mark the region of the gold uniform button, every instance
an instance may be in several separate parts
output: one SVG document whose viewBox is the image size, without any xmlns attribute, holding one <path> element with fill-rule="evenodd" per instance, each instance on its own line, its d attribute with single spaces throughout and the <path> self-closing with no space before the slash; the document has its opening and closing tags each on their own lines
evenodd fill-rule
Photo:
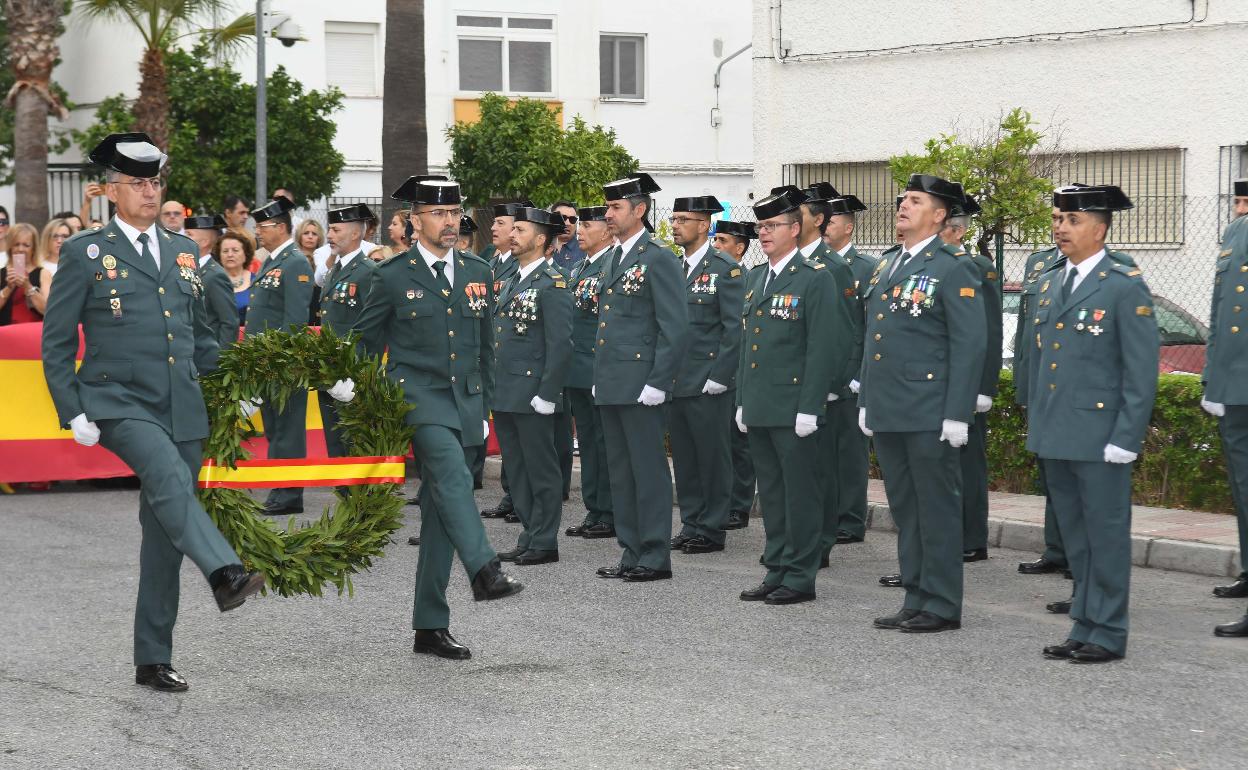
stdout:
<svg viewBox="0 0 1248 770">
<path fill-rule="evenodd" d="M 450 379 L 450 380 L 452 383 L 456 382 L 456 376 L 452 375 Z"/>
<path fill-rule="evenodd" d="M 755 327 L 752 332 L 756 334 L 756 335 L 761 333 L 761 328 L 759 327 Z"/>
<path fill-rule="evenodd" d="M 504 330 L 503 329 L 500 325 L 500 327 L 496 327 L 496 331 L 500 333 Z"/>
<path fill-rule="evenodd" d="M 1055 351 L 1056 350 L 1060 349 L 1060 343 L 1056 342 L 1054 342 L 1053 344 L 1052 342 L 1052 347 Z"/>
<path fill-rule="evenodd" d="M 1052 362 L 1050 366 L 1051 370 L 1055 370 L 1057 367 L 1058 366 L 1056 362 Z"/>
<path fill-rule="evenodd" d="M 1064 323 L 1060 322 L 1059 322 L 1055 324 L 1055 328 L 1059 330 L 1064 329 Z M 1036 323 L 1040 323 L 1040 319 L 1036 319 Z"/>
<path fill-rule="evenodd" d="M 168 333 L 170 334 L 167 334 L 167 339 L 171 341 L 174 339 L 174 335 L 172 333 Z"/>
<path fill-rule="evenodd" d="M 753 362 L 752 362 L 750 366 L 751 366 L 751 369 L 753 369 L 757 368 L 757 363 Z"/>
<path fill-rule="evenodd" d="M 926 376 L 926 379 L 930 380 L 934 379 L 934 374 L 929 372 Z"/>
<path fill-rule="evenodd" d="M 608 304 L 604 305 L 604 310 L 610 311 L 610 306 L 611 305 Z"/>
<path fill-rule="evenodd" d="M 640 353 L 636 353 L 636 359 L 641 359 L 641 355 Z"/>
<path fill-rule="evenodd" d="M 605 339 L 601 339 L 598 341 L 598 345 L 605 345 Z"/>
<path fill-rule="evenodd" d="M 882 335 L 878 333 L 877 332 L 874 336 L 874 340 L 878 341 L 882 339 Z"/>
<path fill-rule="evenodd" d="M 168 363 L 172 365 L 175 364 L 175 358 L 171 356 L 168 359 Z"/>
<path fill-rule="evenodd" d="M 1054 383 L 1050 383 L 1049 386 L 1050 390 L 1055 390 L 1056 386 Z"/>
<path fill-rule="evenodd" d="M 1240 327 L 1236 326 L 1232 326 L 1231 328 L 1231 332 L 1234 333 L 1238 333 Z"/>
<path fill-rule="evenodd" d="M 874 360 L 878 361 L 882 358 L 881 354 L 877 353 L 874 356 Z"/>
<path fill-rule="evenodd" d="M 454 330 L 451 330 L 447 332 L 449 337 L 453 337 L 456 335 L 455 334 Z"/>
<path fill-rule="evenodd" d="M 751 351 L 758 351 L 759 347 L 757 344 L 753 344 L 751 349 L 753 350 Z"/>
<path fill-rule="evenodd" d="M 1240 312 L 1242 308 L 1238 305 L 1237 305 L 1233 307 L 1233 312 Z"/>
<path fill-rule="evenodd" d="M 448 316 L 453 314 L 453 310 L 450 308 L 447 309 L 447 314 Z"/>
<path fill-rule="evenodd" d="M 600 322 L 599 326 L 601 327 L 599 328 L 603 328 L 606 326 L 606 322 L 604 321 L 605 322 Z"/>
<path fill-rule="evenodd" d="M 163 287 L 159 287 L 158 289 L 158 293 L 162 295 L 165 294 L 165 288 Z"/>
<path fill-rule="evenodd" d="M 763 314 L 764 313 L 760 310 L 757 310 L 756 312 L 756 316 L 760 316 L 760 318 Z"/>
<path fill-rule="evenodd" d="M 531 376 L 531 370 L 526 370 L 526 376 Z"/>
<path fill-rule="evenodd" d="M 612 294 L 614 289 L 608 288 L 607 292 L 608 294 Z"/>
<path fill-rule="evenodd" d="M 405 378 L 400 378 L 399 382 L 400 384 L 404 384 L 405 382 Z"/>
<path fill-rule="evenodd" d="M 1248 265 L 1243 265 L 1239 268 L 1241 272 L 1248 272 Z"/>
<path fill-rule="evenodd" d="M 1237 293 L 1241 293 L 1245 290 L 1243 285 L 1239 285 L 1235 288 Z"/>
<path fill-rule="evenodd" d="M 416 317 L 417 314 L 416 311 L 412 311 L 411 313 L 411 317 Z"/>
<path fill-rule="evenodd" d="M 115 295 L 117 294 L 117 290 L 115 289 L 110 289 L 110 295 Z"/>
<path fill-rule="evenodd" d="M 1096 404 L 1096 408 L 1101 409 L 1105 408 L 1104 407 L 1104 403 L 1102 402 L 1097 402 Z"/>
<path fill-rule="evenodd" d="M 716 354 L 715 352 L 711 352 L 708 356 L 710 358 L 715 358 Z"/>
<path fill-rule="evenodd" d="M 450 360 L 456 360 L 456 355 L 453 351 L 449 356 Z"/>
<path fill-rule="evenodd" d="M 171 311 L 167 310 L 165 310 L 163 314 L 167 318 L 171 317 Z"/>
<path fill-rule="evenodd" d="M 882 320 L 884 319 L 884 315 L 881 313 L 876 315 L 877 320 Z"/>
<path fill-rule="evenodd" d="M 796 384 L 798 383 L 798 378 L 796 377 L 793 378 L 793 383 Z"/>
</svg>

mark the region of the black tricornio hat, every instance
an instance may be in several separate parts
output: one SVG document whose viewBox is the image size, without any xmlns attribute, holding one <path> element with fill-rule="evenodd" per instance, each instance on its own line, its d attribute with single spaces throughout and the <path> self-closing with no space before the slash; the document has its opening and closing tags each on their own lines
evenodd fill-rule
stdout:
<svg viewBox="0 0 1248 770">
<path fill-rule="evenodd" d="M 950 216 L 972 216 L 981 212 L 982 208 L 974 198 L 966 194 L 963 189 L 963 199 L 950 208 Z M 961 184 L 957 185 L 961 188 Z"/>
<path fill-rule="evenodd" d="M 447 177 L 443 175 L 415 175 L 409 177 L 403 184 L 390 195 L 392 199 L 408 202 L 415 202 L 417 185 L 426 181 L 447 181 Z"/>
<path fill-rule="evenodd" d="M 279 196 L 262 207 L 251 211 L 251 215 L 257 223 L 273 219 L 288 213 L 295 208 L 295 204 L 287 198 L 283 196 Z"/>
<path fill-rule="evenodd" d="M 804 203 L 808 201 L 807 193 L 794 185 L 790 184 L 771 188 L 770 195 L 775 196 L 786 193 L 798 199 L 799 204 Z"/>
<path fill-rule="evenodd" d="M 524 208 L 533 208 L 533 203 L 527 199 L 522 201 L 496 204 L 493 207 L 493 217 L 515 217 L 518 211 Z"/>
<path fill-rule="evenodd" d="M 1241 197 L 1248 196 L 1248 179 L 1238 179 L 1233 182 L 1233 195 L 1236 197 Z"/>
<path fill-rule="evenodd" d="M 954 205 L 961 203 L 964 197 L 961 185 L 933 175 L 923 174 L 912 174 L 905 189 L 907 191 L 915 191 L 927 193 L 945 200 Z"/>
<path fill-rule="evenodd" d="M 562 234 L 565 229 L 565 222 L 561 214 L 534 207 L 522 207 L 517 210 L 514 216 L 516 222 L 529 222 L 544 227 L 553 234 Z"/>
<path fill-rule="evenodd" d="M 673 212 L 705 213 L 712 214 L 724 211 L 722 205 L 715 196 L 706 196 L 681 197 L 674 200 Z"/>
<path fill-rule="evenodd" d="M 798 209 L 805 200 L 805 195 L 795 188 L 791 190 L 783 190 L 779 193 L 771 195 L 754 204 L 753 209 L 758 220 L 766 220 L 784 213 Z"/>
<path fill-rule="evenodd" d="M 578 216 L 581 222 L 590 221 L 605 221 L 607 209 L 605 206 L 591 206 L 577 209 Z"/>
<path fill-rule="evenodd" d="M 222 230 L 226 227 L 226 223 L 221 215 L 196 215 L 185 218 L 183 225 L 183 230 L 213 230 L 218 231 Z"/>
<path fill-rule="evenodd" d="M 648 173 L 638 172 L 625 178 L 609 182 L 603 186 L 605 199 L 609 201 L 637 197 L 647 196 L 662 190 Z"/>
<path fill-rule="evenodd" d="M 825 181 L 814 183 L 803 191 L 807 197 L 807 202 L 827 202 L 841 196 L 831 183 Z"/>
<path fill-rule="evenodd" d="M 157 176 L 169 157 L 153 144 L 151 139 L 146 133 L 138 132 L 110 134 L 104 139 L 90 152 L 88 157 L 92 162 L 109 169 L 138 178 L 152 178 Z"/>
<path fill-rule="evenodd" d="M 754 222 L 740 222 L 728 220 L 719 220 L 715 226 L 715 233 L 731 235 L 747 240 L 753 239 L 757 237 Z"/>
<path fill-rule="evenodd" d="M 852 214 L 867 210 L 867 206 L 860 201 L 856 196 L 850 195 L 843 195 L 832 199 L 828 201 L 832 214 Z"/>
<path fill-rule="evenodd" d="M 1083 186 L 1070 185 L 1053 191 L 1053 206 L 1061 211 L 1117 211 L 1130 209 L 1135 206 L 1119 187 L 1111 185 Z"/>
<path fill-rule="evenodd" d="M 460 189 L 458 183 L 445 180 L 428 180 L 417 183 L 412 203 L 424 205 L 461 205 Z"/>
<path fill-rule="evenodd" d="M 471 216 L 465 214 L 461 216 L 459 232 L 460 236 L 467 236 L 478 231 L 479 228 Z"/>
<path fill-rule="evenodd" d="M 356 222 L 364 222 L 371 221 L 375 218 L 372 211 L 364 203 L 356 203 L 347 206 L 331 210 L 328 213 L 327 220 L 329 224 Z"/>
</svg>

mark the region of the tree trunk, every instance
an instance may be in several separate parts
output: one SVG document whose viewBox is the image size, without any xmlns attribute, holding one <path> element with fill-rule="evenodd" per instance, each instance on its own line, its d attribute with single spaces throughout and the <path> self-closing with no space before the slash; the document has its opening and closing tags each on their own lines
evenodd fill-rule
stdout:
<svg viewBox="0 0 1248 770">
<path fill-rule="evenodd" d="M 48 137 L 48 115 L 55 114 L 63 120 L 68 114 L 50 89 L 52 71 L 59 52 L 60 18 L 65 5 L 61 0 L 8 0 L 10 60 L 15 77 L 15 84 L 5 98 L 5 103 L 14 110 L 14 163 L 16 194 L 15 219 L 40 227 L 49 219 L 47 180 Z"/>
<path fill-rule="evenodd" d="M 47 174 L 48 152 L 48 105 L 32 88 L 18 91 L 14 100 L 15 124 L 14 122 L 15 221 L 30 223 L 39 229 L 50 217 Z"/>
<path fill-rule="evenodd" d="M 402 204 L 387 197 L 410 175 L 428 173 L 428 138 L 426 116 L 426 85 L 423 0 L 387 0 L 386 23 L 382 150 L 383 155 L 381 223 L 379 229 L 384 232 L 392 215 Z"/>
<path fill-rule="evenodd" d="M 155 145 L 163 150 L 168 151 L 168 116 L 170 111 L 165 64 L 162 51 L 158 48 L 150 48 L 145 51 L 140 66 L 141 78 L 139 91 L 140 95 L 134 106 L 137 130 L 147 133 Z"/>
</svg>

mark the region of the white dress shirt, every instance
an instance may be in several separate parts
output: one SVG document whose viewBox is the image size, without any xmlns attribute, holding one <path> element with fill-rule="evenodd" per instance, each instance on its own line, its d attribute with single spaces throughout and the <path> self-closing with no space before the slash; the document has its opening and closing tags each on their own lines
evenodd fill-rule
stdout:
<svg viewBox="0 0 1248 770">
<path fill-rule="evenodd" d="M 453 288 L 454 284 L 454 249 L 448 249 L 446 253 L 445 258 L 439 257 L 430 251 L 418 240 L 416 244 L 419 252 L 424 259 L 427 266 L 436 278 L 437 272 L 433 264 L 438 261 L 443 261 L 446 265 L 444 272 L 447 281 Z"/>
<path fill-rule="evenodd" d="M 637 233 L 630 237 L 625 241 L 619 244 L 621 249 L 621 259 L 630 251 L 640 238 L 645 231 L 644 227 L 638 229 Z"/>
<path fill-rule="evenodd" d="M 805 246 L 798 248 L 804 258 L 809 258 L 822 242 L 822 238 L 818 238 Z"/>
<path fill-rule="evenodd" d="M 796 249 L 774 265 L 769 265 L 769 271 L 771 274 L 765 281 L 764 286 L 770 288 L 770 283 L 775 281 L 791 260 L 800 253 L 800 249 Z"/>
<path fill-rule="evenodd" d="M 1068 261 L 1062 278 L 1064 283 L 1069 277 L 1070 272 L 1073 270 L 1077 272 L 1071 291 L 1072 294 L 1089 274 L 1093 272 L 1099 264 L 1106 256 L 1106 252 L 1103 248 L 1092 256 L 1076 265 Z"/>
<path fill-rule="evenodd" d="M 710 244 L 709 239 L 693 253 L 685 257 L 686 278 L 695 270 L 697 266 L 709 249 Z"/>
<path fill-rule="evenodd" d="M 120 216 L 116 216 L 115 220 L 125 236 L 134 248 L 137 254 L 142 255 L 143 246 L 138 240 L 139 233 L 144 232 L 148 235 L 148 249 L 155 261 L 156 269 L 160 271 L 160 246 L 158 238 L 158 229 L 155 222 L 144 231 L 140 231 L 123 220 Z"/>
</svg>

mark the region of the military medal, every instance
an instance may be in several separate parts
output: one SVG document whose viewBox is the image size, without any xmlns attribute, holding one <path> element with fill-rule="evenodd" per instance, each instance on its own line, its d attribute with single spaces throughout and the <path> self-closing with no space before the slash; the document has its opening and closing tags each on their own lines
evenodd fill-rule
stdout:
<svg viewBox="0 0 1248 770">
<path fill-rule="evenodd" d="M 100 250 L 97 244 L 92 243 L 87 246 L 86 253 L 88 258 L 93 260 L 98 258 Z"/>
<path fill-rule="evenodd" d="M 1092 315 L 1094 325 L 1089 327 L 1089 332 L 1095 336 L 1099 336 L 1104 330 L 1099 326 L 1099 322 L 1103 319 L 1106 313 L 1104 309 L 1094 309 Z"/>
<path fill-rule="evenodd" d="M 119 320 L 122 316 L 121 299 L 115 297 L 110 299 L 110 307 L 112 310 L 113 317 Z"/>
<path fill-rule="evenodd" d="M 115 280 L 117 277 L 117 271 L 114 269 L 107 269 L 107 275 L 110 280 Z"/>
<path fill-rule="evenodd" d="M 128 270 L 124 268 L 120 270 L 120 277 L 124 279 L 129 277 L 127 276 L 129 276 Z"/>
<path fill-rule="evenodd" d="M 412 300 L 416 298 L 416 293 L 414 289 L 408 289 L 406 293 L 407 300 Z"/>
<path fill-rule="evenodd" d="M 1088 314 L 1086 309 L 1080 309 L 1077 315 L 1078 322 L 1076 323 L 1075 328 L 1078 331 L 1082 331 L 1085 329 L 1085 325 L 1084 321 Z"/>
<path fill-rule="evenodd" d="M 103 279 L 103 273 L 97 271 L 95 274 L 95 280 L 99 281 Z"/>
<path fill-rule="evenodd" d="M 114 256 L 110 255 L 105 255 L 102 261 L 104 268 L 108 270 L 112 270 L 116 268 L 116 260 Z"/>
</svg>

